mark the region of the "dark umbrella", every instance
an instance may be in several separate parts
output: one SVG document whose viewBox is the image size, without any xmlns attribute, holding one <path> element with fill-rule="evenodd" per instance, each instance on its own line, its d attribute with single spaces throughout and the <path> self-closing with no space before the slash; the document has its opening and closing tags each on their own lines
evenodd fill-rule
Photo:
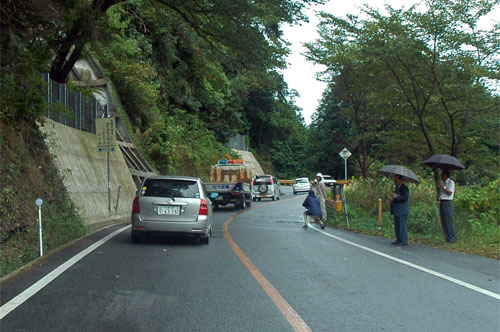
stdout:
<svg viewBox="0 0 500 332">
<path fill-rule="evenodd" d="M 393 179 L 395 175 L 401 175 L 406 182 L 419 183 L 420 183 L 420 181 L 414 172 L 403 166 L 397 165 L 387 165 L 382 168 L 378 171 L 380 174 L 389 178 Z"/>
<path fill-rule="evenodd" d="M 439 168 L 449 170 L 460 170 L 464 169 L 464 167 L 455 157 L 445 154 L 436 154 L 431 157 L 424 162 L 424 164 L 433 168 Z"/>
</svg>

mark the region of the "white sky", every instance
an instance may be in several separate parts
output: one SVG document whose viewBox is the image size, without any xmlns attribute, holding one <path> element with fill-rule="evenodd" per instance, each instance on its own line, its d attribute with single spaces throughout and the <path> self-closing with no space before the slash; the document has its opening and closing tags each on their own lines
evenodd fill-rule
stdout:
<svg viewBox="0 0 500 332">
<path fill-rule="evenodd" d="M 322 67 L 314 65 L 306 60 L 301 54 L 307 50 L 301 44 L 313 41 L 319 37 L 316 30 L 316 26 L 319 21 L 314 14 L 315 11 L 324 11 L 335 15 L 344 17 L 348 14 L 358 14 L 363 4 L 367 3 L 370 7 L 382 10 L 386 3 L 395 8 L 409 8 L 411 5 L 422 1 L 416 0 L 330 0 L 327 4 L 320 6 L 316 6 L 306 11 L 308 17 L 310 22 L 301 26 L 284 27 L 284 38 L 292 44 L 290 47 L 291 53 L 287 60 L 288 64 L 288 68 L 283 72 L 284 78 L 290 89 L 296 89 L 300 95 L 296 100 L 296 104 L 302 109 L 302 114 L 307 125 L 310 124 L 312 115 L 316 110 L 326 85 L 322 82 L 317 81 L 315 77 L 316 73 L 321 71 Z M 500 17 L 500 6 L 496 6 L 495 10 L 488 16 L 487 20 L 490 25 Z"/>
</svg>

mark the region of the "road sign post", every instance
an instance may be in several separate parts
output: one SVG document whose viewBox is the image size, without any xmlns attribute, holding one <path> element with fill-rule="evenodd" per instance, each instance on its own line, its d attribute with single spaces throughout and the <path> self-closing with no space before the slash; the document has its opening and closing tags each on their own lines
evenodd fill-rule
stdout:
<svg viewBox="0 0 500 332">
<path fill-rule="evenodd" d="M 342 184 L 341 195 L 344 208 L 347 226 L 348 230 L 350 228 L 349 225 L 347 208 L 346 203 L 344 190 L 344 186 L 347 185 L 347 159 L 351 156 L 351 152 L 346 148 L 345 148 L 338 154 L 344 159 L 345 163 L 345 181 L 343 185 Z"/>
<path fill-rule="evenodd" d="M 111 203 L 111 199 L 110 162 L 110 152 L 114 152 L 116 148 L 116 133 L 115 118 L 109 117 L 109 113 L 106 105 L 104 118 L 96 119 L 97 148 L 99 152 L 107 152 L 107 161 L 108 179 L 107 183 L 108 187 L 108 209 L 111 215 L 112 214 Z"/>
<path fill-rule="evenodd" d="M 351 152 L 346 148 L 345 148 L 338 154 L 344 159 L 345 163 L 345 180 L 347 183 L 347 159 L 351 156 Z"/>
</svg>

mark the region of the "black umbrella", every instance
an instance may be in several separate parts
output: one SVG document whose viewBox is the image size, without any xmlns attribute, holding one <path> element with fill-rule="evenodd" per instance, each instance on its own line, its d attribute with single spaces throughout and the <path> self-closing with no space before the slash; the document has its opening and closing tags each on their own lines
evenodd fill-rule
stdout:
<svg viewBox="0 0 500 332">
<path fill-rule="evenodd" d="M 410 170 L 403 166 L 397 165 L 387 165 L 382 168 L 378 171 L 380 174 L 393 179 L 395 175 L 401 175 L 406 182 L 419 183 L 420 183 L 420 181 L 414 172 Z"/>
<path fill-rule="evenodd" d="M 449 170 L 460 170 L 464 169 L 464 167 L 455 157 L 445 154 L 436 154 L 431 157 L 424 162 L 424 164 L 433 168 L 439 168 Z"/>
</svg>

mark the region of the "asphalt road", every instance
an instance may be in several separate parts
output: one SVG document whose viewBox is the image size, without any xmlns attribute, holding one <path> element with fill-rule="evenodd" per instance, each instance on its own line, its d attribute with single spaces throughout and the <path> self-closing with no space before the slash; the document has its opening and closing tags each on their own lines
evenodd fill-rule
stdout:
<svg viewBox="0 0 500 332">
<path fill-rule="evenodd" d="M 188 238 L 156 237 L 143 244 L 131 244 L 129 229 L 122 230 L 126 224 L 117 225 L 93 234 L 56 253 L 52 253 L 26 271 L 1 283 L 1 331 L 335 331 L 500 331 L 500 266 L 498 260 L 484 258 L 413 245 L 402 248 L 391 245 L 390 240 L 331 229 L 302 229 L 302 203 L 304 195 L 294 196 L 286 186 L 281 200 L 256 202 L 244 212 L 230 208 L 219 209 L 214 215 L 214 231 L 209 245 L 201 245 Z M 70 259 L 76 255 L 82 256 L 78 261 Z"/>
</svg>

